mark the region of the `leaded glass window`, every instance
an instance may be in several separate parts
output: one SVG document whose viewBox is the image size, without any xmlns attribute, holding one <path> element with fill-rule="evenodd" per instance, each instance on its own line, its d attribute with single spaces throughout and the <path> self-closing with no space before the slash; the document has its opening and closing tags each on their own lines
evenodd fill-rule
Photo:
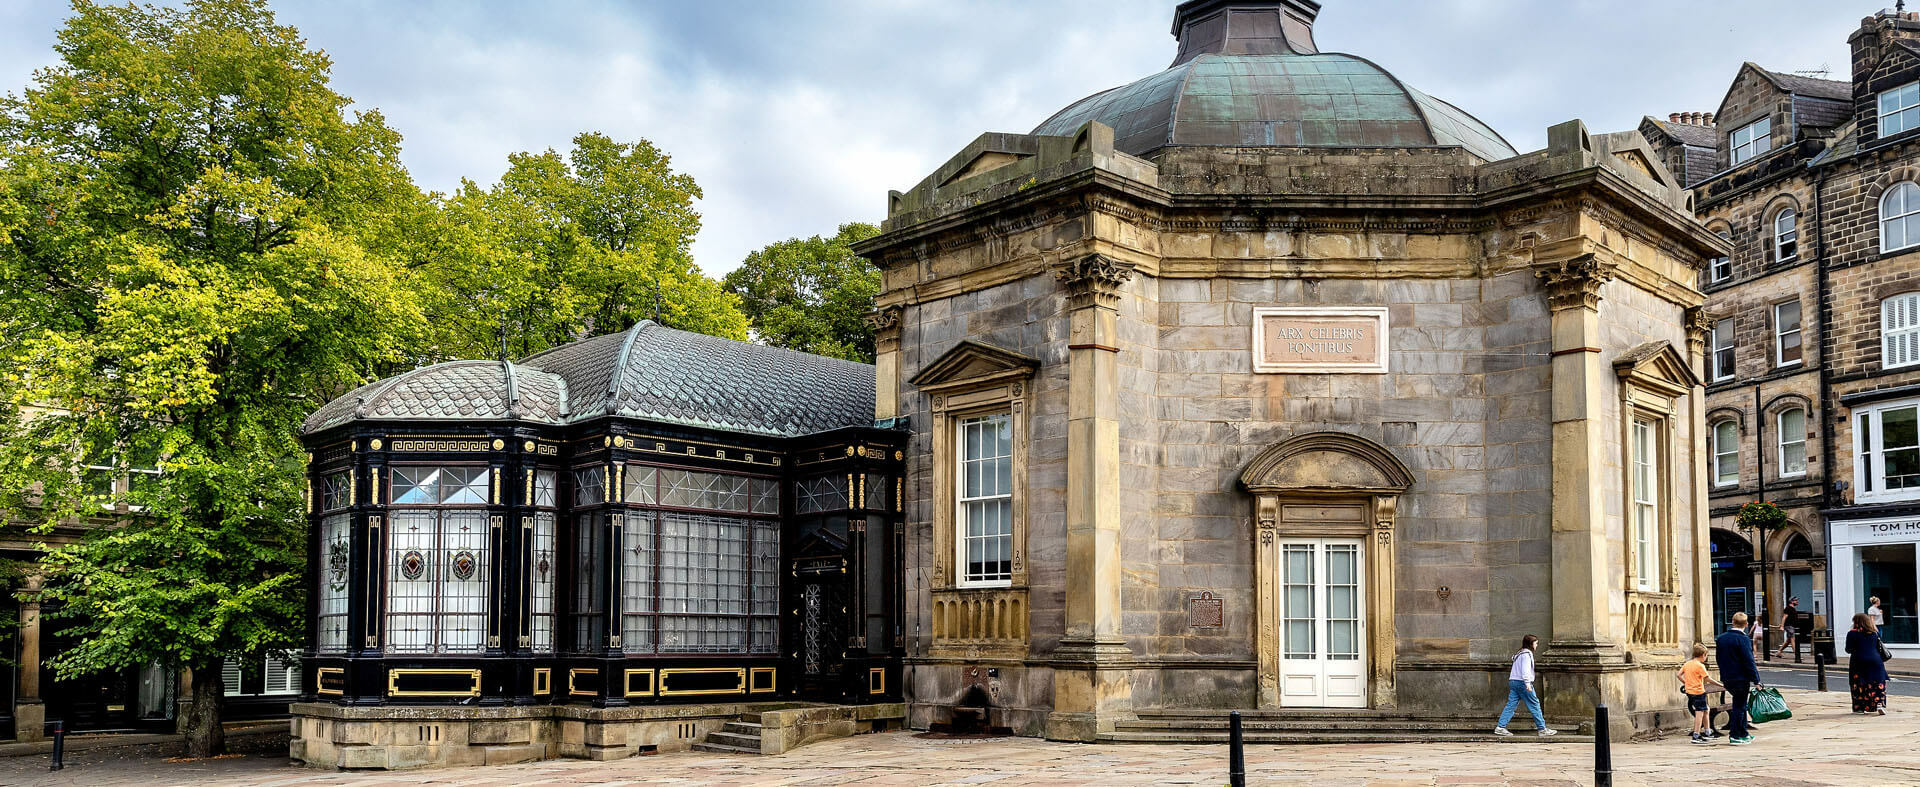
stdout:
<svg viewBox="0 0 1920 787">
<path fill-rule="evenodd" d="M 539 509 L 531 517 L 530 539 L 529 602 L 530 623 L 529 640 L 532 651 L 539 653 L 555 652 L 555 594 L 558 565 L 556 550 L 557 542 L 555 513 L 557 472 L 543 470 L 534 472 L 533 505 Z"/>
<path fill-rule="evenodd" d="M 864 489 L 864 508 L 871 510 L 887 510 L 887 488 L 889 481 L 888 476 L 877 474 L 866 474 L 863 481 Z"/>
<path fill-rule="evenodd" d="M 418 466 L 396 465 L 392 469 L 391 505 L 486 505 L 489 501 L 490 469 L 485 467 L 439 466 Z"/>
<path fill-rule="evenodd" d="M 627 469 L 623 500 L 632 504 L 772 515 L 779 514 L 779 482 L 772 479 L 631 464 Z"/>
<path fill-rule="evenodd" d="M 343 513 L 325 517 L 320 522 L 321 565 L 318 592 L 318 627 L 317 650 L 321 653 L 345 653 L 348 647 L 349 573 L 351 552 L 350 531 L 351 515 Z"/>
<path fill-rule="evenodd" d="M 606 484 L 606 470 L 602 467 L 587 467 L 573 470 L 574 485 L 573 504 L 579 506 L 592 505 L 606 502 L 605 492 Z"/>
<path fill-rule="evenodd" d="M 319 511 L 323 513 L 349 507 L 352 503 L 349 471 L 341 471 L 323 475 L 320 480 L 320 492 Z"/>
<path fill-rule="evenodd" d="M 840 475 L 832 475 L 811 479 L 805 479 L 796 483 L 796 512 L 802 514 L 830 511 L 839 511 L 847 509 L 849 500 L 848 476 Z"/>
<path fill-rule="evenodd" d="M 779 529 L 776 521 L 680 512 L 658 512 L 651 520 L 658 529 L 658 594 L 651 607 L 657 627 L 655 653 L 771 653 L 777 650 Z"/>
<path fill-rule="evenodd" d="M 475 653 L 484 650 L 489 582 L 487 513 L 483 510 L 442 509 L 397 509 L 390 512 L 386 635 L 387 651 L 395 653 Z"/>
<path fill-rule="evenodd" d="M 622 598 L 622 646 L 629 653 L 653 653 L 655 640 L 654 618 L 655 606 L 655 538 L 654 515 L 650 513 L 637 513 L 626 516 L 621 557 L 624 564 Z"/>
<path fill-rule="evenodd" d="M 594 512 L 575 515 L 575 555 L 573 564 L 576 568 L 572 610 L 574 623 L 572 648 L 579 652 L 594 652 L 605 643 L 606 564 L 601 553 L 601 548 L 604 542 L 604 513 Z"/>
</svg>

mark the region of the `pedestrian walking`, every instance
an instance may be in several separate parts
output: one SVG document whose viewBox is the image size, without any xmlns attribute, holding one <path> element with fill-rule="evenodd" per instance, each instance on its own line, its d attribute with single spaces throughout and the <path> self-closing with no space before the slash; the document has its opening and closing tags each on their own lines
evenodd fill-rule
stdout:
<svg viewBox="0 0 1920 787">
<path fill-rule="evenodd" d="M 1710 728 L 1709 719 L 1710 713 L 1706 699 L 1707 691 L 1708 672 L 1705 661 L 1708 651 L 1704 645 L 1696 643 L 1692 648 L 1691 657 L 1678 672 L 1687 703 L 1688 711 L 1694 715 L 1694 724 L 1690 739 L 1693 744 L 1707 744 L 1711 742 L 1708 732 Z"/>
<path fill-rule="evenodd" d="M 1753 643 L 1746 631 L 1749 622 L 1746 613 L 1734 613 L 1730 629 L 1716 638 L 1716 659 L 1722 682 L 1730 697 L 1728 736 L 1731 745 L 1744 745 L 1752 743 L 1754 739 L 1749 729 L 1747 714 L 1750 691 L 1760 681 L 1753 655 Z"/>
<path fill-rule="evenodd" d="M 1781 645 L 1773 654 L 1773 658 L 1780 658 L 1784 651 L 1795 646 L 1797 634 L 1796 626 L 1799 620 L 1799 612 L 1797 605 L 1799 601 L 1797 597 L 1791 597 L 1782 613 L 1781 620 L 1781 628 L 1783 632 L 1783 639 Z"/>
<path fill-rule="evenodd" d="M 1535 653 L 1538 641 L 1538 636 L 1529 634 L 1523 638 L 1522 649 L 1513 657 L 1509 680 L 1509 693 L 1508 700 L 1498 720 L 1494 734 L 1502 736 L 1512 735 L 1507 726 L 1519 705 L 1524 702 L 1536 723 L 1539 736 L 1550 736 L 1558 734 L 1545 721 L 1539 700 L 1533 688 L 1535 677 Z"/>
<path fill-rule="evenodd" d="M 1849 656 L 1849 684 L 1852 712 L 1858 714 L 1872 713 L 1885 716 L 1887 675 L 1878 628 L 1866 613 L 1856 613 L 1853 618 L 1853 628 L 1847 634 L 1845 649 Z"/>
<path fill-rule="evenodd" d="M 1869 605 L 1865 613 L 1873 623 L 1876 631 L 1885 626 L 1885 620 L 1884 613 L 1881 607 L 1881 600 L 1877 597 L 1869 597 Z"/>
</svg>

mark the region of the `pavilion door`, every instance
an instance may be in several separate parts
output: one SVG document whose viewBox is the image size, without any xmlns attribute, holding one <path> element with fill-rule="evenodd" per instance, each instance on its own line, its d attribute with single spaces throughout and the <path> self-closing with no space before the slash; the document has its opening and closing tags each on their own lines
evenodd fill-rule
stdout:
<svg viewBox="0 0 1920 787">
<path fill-rule="evenodd" d="M 1365 598 L 1365 545 L 1361 539 L 1325 538 L 1285 538 L 1279 548 L 1280 634 L 1280 698 L 1282 707 L 1367 707 L 1369 696 Z"/>
</svg>

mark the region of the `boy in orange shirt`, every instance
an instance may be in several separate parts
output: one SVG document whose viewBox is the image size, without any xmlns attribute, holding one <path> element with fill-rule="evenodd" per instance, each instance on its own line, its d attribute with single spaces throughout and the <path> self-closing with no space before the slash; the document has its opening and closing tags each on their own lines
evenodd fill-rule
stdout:
<svg viewBox="0 0 1920 787">
<path fill-rule="evenodd" d="M 1708 671 L 1704 662 L 1708 650 L 1701 644 L 1696 643 L 1692 648 L 1691 657 L 1678 672 L 1687 700 L 1688 711 L 1694 714 L 1695 722 L 1690 738 L 1693 744 L 1710 744 L 1711 740 L 1707 736 L 1710 712 L 1706 700 Z"/>
</svg>

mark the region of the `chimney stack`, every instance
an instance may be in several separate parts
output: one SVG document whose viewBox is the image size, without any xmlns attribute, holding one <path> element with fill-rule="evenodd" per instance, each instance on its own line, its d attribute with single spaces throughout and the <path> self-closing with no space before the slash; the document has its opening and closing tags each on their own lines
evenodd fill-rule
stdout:
<svg viewBox="0 0 1920 787">
<path fill-rule="evenodd" d="M 1669 118 L 1669 122 L 1677 124 L 1681 122 L 1681 117 L 1680 113 L 1670 113 Z"/>
</svg>

